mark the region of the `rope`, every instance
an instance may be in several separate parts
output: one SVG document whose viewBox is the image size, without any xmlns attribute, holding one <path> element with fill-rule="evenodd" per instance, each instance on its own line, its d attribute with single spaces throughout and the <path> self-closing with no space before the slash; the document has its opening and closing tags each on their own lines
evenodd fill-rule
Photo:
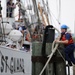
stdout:
<svg viewBox="0 0 75 75">
<path fill-rule="evenodd" d="M 57 49 L 62 58 L 63 58 L 64 62 L 66 62 L 65 58 L 63 56 L 60 52 L 59 49 Z"/>
<path fill-rule="evenodd" d="M 55 48 L 54 46 L 55 44 L 55 40 L 52 45 L 52 50 L 51 48 L 52 52 L 48 57 L 49 57 L 45 65 L 39 75 L 42 75 L 47 66 L 50 61 L 52 57 L 56 51 L 59 44 L 56 44 Z M 54 27 L 54 29 L 58 31 L 59 35 L 59 40 L 61 36 L 61 35 L 58 29 Z"/>
</svg>

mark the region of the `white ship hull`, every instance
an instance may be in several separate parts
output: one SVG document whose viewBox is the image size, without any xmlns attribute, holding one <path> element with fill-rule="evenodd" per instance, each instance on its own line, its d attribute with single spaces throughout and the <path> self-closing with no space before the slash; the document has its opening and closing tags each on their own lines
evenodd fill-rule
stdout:
<svg viewBox="0 0 75 75">
<path fill-rule="evenodd" d="M 14 50 L 10 48 L 4 47 L 0 47 L 0 75 L 31 75 L 31 52 L 27 52 L 18 50 Z"/>
</svg>

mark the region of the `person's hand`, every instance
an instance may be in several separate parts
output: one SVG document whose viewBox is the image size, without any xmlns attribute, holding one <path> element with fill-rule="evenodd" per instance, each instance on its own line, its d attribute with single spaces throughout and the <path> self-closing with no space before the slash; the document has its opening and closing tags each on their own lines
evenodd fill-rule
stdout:
<svg viewBox="0 0 75 75">
<path fill-rule="evenodd" d="M 56 43 L 60 43 L 60 42 L 57 38 L 55 41 Z"/>
</svg>

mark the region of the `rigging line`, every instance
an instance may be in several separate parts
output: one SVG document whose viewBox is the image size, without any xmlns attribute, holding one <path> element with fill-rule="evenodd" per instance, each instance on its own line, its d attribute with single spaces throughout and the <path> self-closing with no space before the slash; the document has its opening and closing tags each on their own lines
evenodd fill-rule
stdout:
<svg viewBox="0 0 75 75">
<path fill-rule="evenodd" d="M 51 26 L 52 24 L 52 22 L 51 13 L 48 15 L 50 15 L 49 19 Z"/>
<path fill-rule="evenodd" d="M 75 36 L 75 17 L 74 19 L 74 38 Z"/>
<path fill-rule="evenodd" d="M 29 6 L 30 4 L 29 9 L 29 20 L 31 23 L 31 19 L 32 7 L 31 0 L 29 0 Z"/>
<path fill-rule="evenodd" d="M 31 4 L 31 0 L 29 0 L 29 4 Z"/>
<path fill-rule="evenodd" d="M 59 25 L 60 23 L 56 17 L 54 15 L 50 9 L 49 13 L 49 15 L 51 11 L 51 15 L 55 18 Z"/>
<path fill-rule="evenodd" d="M 50 14 L 52 14 L 58 23 L 60 24 L 58 20 L 59 19 L 56 19 L 56 18 L 52 12 L 50 10 L 48 6 L 48 1 L 46 1 L 47 5 L 45 6 L 47 6 L 47 10 L 50 16 L 52 15 Z M 43 0 L 43 2 L 44 2 L 44 1 Z M 50 18 L 51 20 L 51 17 Z"/>
<path fill-rule="evenodd" d="M 28 0 L 26 0 L 27 6 L 28 4 Z"/>
<path fill-rule="evenodd" d="M 50 6 L 48 9 L 49 11 L 48 12 L 50 16 L 53 15 L 53 16 L 56 20 L 58 23 L 59 24 L 60 24 L 59 20 L 55 17 L 53 13 L 50 9 Z M 46 2 L 48 3 L 48 1 Z M 47 4 L 47 5 L 48 5 L 49 4 Z"/>
<path fill-rule="evenodd" d="M 52 19 L 52 23 L 53 25 L 57 25 L 53 17 L 50 19 Z"/>
<path fill-rule="evenodd" d="M 51 18 L 51 23 L 55 25 L 58 25 L 55 23 L 57 22 L 59 24 L 52 15 Z M 56 22 L 55 22 L 55 21 L 56 21 Z"/>
<path fill-rule="evenodd" d="M 29 6 L 30 4 L 29 8 L 30 10 L 29 11 L 30 18 L 31 20 L 31 13 L 30 12 L 32 12 L 32 11 L 31 1 L 29 0 Z M 30 8 L 30 7 L 31 7 L 31 8 Z"/>
<path fill-rule="evenodd" d="M 61 20 L 60 16 L 61 18 L 61 0 L 59 0 L 59 13 L 58 20 L 60 23 L 61 26 L 60 18 Z"/>
<path fill-rule="evenodd" d="M 51 16 L 51 23 L 55 23 L 56 25 L 55 20 L 59 25 L 58 21 L 54 18 L 55 17 L 50 14 Z"/>
<path fill-rule="evenodd" d="M 27 0 L 28 5 L 31 3 L 29 2 L 31 1 Z"/>
<path fill-rule="evenodd" d="M 27 15 L 30 14 L 30 12 L 27 12 L 29 4 L 30 4 L 29 0 L 26 0 L 26 1 L 25 5 L 27 2 L 27 8 L 26 12 L 25 12 L 28 19 L 29 22 L 29 16 Z M 27 13 L 28 13 L 28 14 L 27 14 Z"/>
<path fill-rule="evenodd" d="M 44 0 L 42 0 L 43 5 L 45 12 L 46 10 L 46 8 Z"/>
<path fill-rule="evenodd" d="M 27 10 L 30 3 L 30 0 L 26 0 L 27 6 Z"/>
<path fill-rule="evenodd" d="M 65 63 L 66 61 L 64 57 L 61 53 L 59 49 L 57 47 L 57 50 L 64 61 Z"/>
<path fill-rule="evenodd" d="M 59 18 L 59 0 L 56 0 L 56 5 L 57 11 L 57 15 Z M 58 20 L 59 20 L 59 19 L 58 18 Z"/>
</svg>

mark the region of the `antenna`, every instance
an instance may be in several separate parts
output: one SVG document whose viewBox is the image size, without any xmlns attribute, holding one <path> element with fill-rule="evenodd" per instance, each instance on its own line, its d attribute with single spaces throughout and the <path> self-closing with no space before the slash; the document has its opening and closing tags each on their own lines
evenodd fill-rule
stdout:
<svg viewBox="0 0 75 75">
<path fill-rule="evenodd" d="M 74 38 L 75 36 L 75 17 L 74 19 Z"/>
<path fill-rule="evenodd" d="M 61 20 L 60 16 L 61 18 L 61 0 L 59 0 L 59 16 L 58 17 L 59 25 L 61 25 L 60 18 Z"/>
</svg>

